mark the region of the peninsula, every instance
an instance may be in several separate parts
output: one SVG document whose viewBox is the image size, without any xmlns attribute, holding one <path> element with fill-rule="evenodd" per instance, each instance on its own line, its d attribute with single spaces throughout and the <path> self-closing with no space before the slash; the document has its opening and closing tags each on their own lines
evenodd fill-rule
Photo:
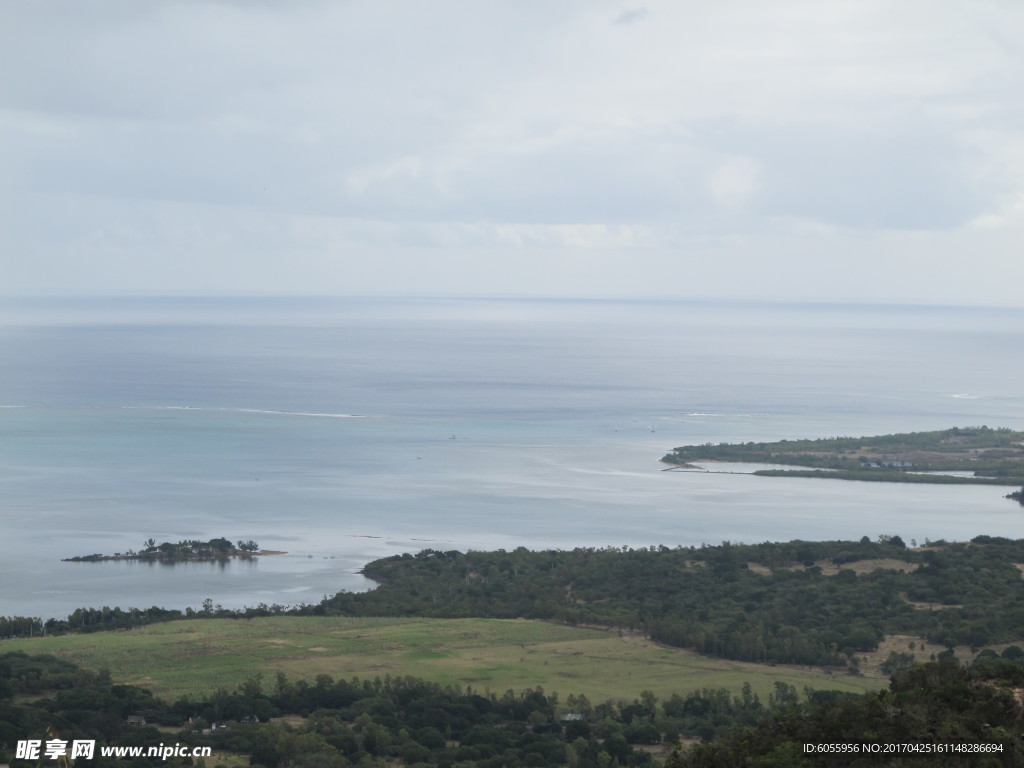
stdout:
<svg viewBox="0 0 1024 768">
<path fill-rule="evenodd" d="M 277 551 L 260 550 L 259 546 L 254 540 L 238 541 L 236 545 L 226 538 L 215 538 L 205 542 L 196 540 L 183 540 L 176 543 L 164 542 L 158 544 L 151 538 L 144 543 L 144 549 L 138 551 L 130 550 L 124 553 L 116 553 L 112 555 L 94 554 L 65 558 L 62 562 L 95 562 L 117 560 L 133 560 L 170 562 L 185 561 L 212 561 L 233 558 L 248 558 L 262 555 L 285 554 Z"/>
<path fill-rule="evenodd" d="M 790 465 L 795 469 L 765 469 L 753 471 L 756 476 L 810 477 L 868 481 L 955 484 L 1024 485 L 1024 432 L 982 426 L 868 437 L 840 437 L 812 440 L 784 440 L 766 443 L 727 443 L 684 446 L 675 448 L 661 459 L 675 468 L 697 470 L 693 462 L 733 462 Z"/>
</svg>

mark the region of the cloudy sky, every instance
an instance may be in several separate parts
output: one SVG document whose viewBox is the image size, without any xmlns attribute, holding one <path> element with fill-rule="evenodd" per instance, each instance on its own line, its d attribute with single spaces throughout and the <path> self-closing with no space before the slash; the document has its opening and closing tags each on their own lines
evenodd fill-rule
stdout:
<svg viewBox="0 0 1024 768">
<path fill-rule="evenodd" d="M 642 0 L 642 4 L 585 0 L 280 1 L 0 1 L 0 277 L 0 294 L 165 292 L 738 297 L 1024 305 L 1024 5 L 1014 0 Z"/>
</svg>

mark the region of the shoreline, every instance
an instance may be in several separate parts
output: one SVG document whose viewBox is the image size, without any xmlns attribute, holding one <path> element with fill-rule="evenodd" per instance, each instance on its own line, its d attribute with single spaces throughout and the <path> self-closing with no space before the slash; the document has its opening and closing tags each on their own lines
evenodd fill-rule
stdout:
<svg viewBox="0 0 1024 768">
<path fill-rule="evenodd" d="M 253 552 L 246 552 L 239 550 L 234 550 L 214 555 L 200 554 L 169 554 L 161 553 L 123 554 L 107 555 L 95 554 L 61 559 L 61 562 L 96 562 L 119 561 L 143 561 L 171 563 L 176 562 L 216 562 L 231 559 L 247 559 L 264 556 L 288 555 L 287 551 L 271 550 L 260 550 Z"/>
</svg>

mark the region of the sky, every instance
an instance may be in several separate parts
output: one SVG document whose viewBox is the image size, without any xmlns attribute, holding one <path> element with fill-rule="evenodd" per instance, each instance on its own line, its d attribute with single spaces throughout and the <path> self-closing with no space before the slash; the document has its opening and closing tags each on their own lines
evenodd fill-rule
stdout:
<svg viewBox="0 0 1024 768">
<path fill-rule="evenodd" d="M 0 295 L 200 293 L 684 297 L 1024 306 L 1024 45 L 1024 5 L 1014 0 L 678 0 L 626 3 L 601 0 L 262 1 L 0 0 L 0 241 Z"/>
</svg>

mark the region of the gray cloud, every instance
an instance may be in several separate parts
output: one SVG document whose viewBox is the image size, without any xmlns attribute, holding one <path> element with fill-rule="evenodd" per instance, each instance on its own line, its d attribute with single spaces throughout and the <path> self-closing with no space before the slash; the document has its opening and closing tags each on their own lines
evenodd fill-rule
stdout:
<svg viewBox="0 0 1024 768">
<path fill-rule="evenodd" d="M 633 24 L 642 20 L 650 14 L 647 8 L 638 8 L 623 11 L 614 18 L 613 23 L 623 25 Z"/>
<path fill-rule="evenodd" d="M 896 6 L 879 1 L 659 3 L 640 8 L 580 0 L 550 5 L 448 2 L 151 3 L 22 3 L 0 1 L 0 68 L 15 75 L 0 79 L 0 260 L 7 292 L 121 289 L 386 291 L 404 286 L 437 292 L 528 290 L 541 282 L 548 293 L 800 293 L 812 290 L 792 275 L 813 273 L 839 295 L 868 299 L 882 291 L 809 254 L 887 254 L 890 297 L 945 300 L 963 291 L 964 280 L 920 284 L 916 249 L 952 262 L 964 248 L 1001 280 L 975 279 L 976 294 L 1019 303 L 1012 286 L 1024 268 L 1004 254 L 1018 250 L 1024 233 L 1024 54 L 1006 33 L 1024 22 L 1024 10 L 1009 4 L 942 5 L 916 0 Z"/>
</svg>

